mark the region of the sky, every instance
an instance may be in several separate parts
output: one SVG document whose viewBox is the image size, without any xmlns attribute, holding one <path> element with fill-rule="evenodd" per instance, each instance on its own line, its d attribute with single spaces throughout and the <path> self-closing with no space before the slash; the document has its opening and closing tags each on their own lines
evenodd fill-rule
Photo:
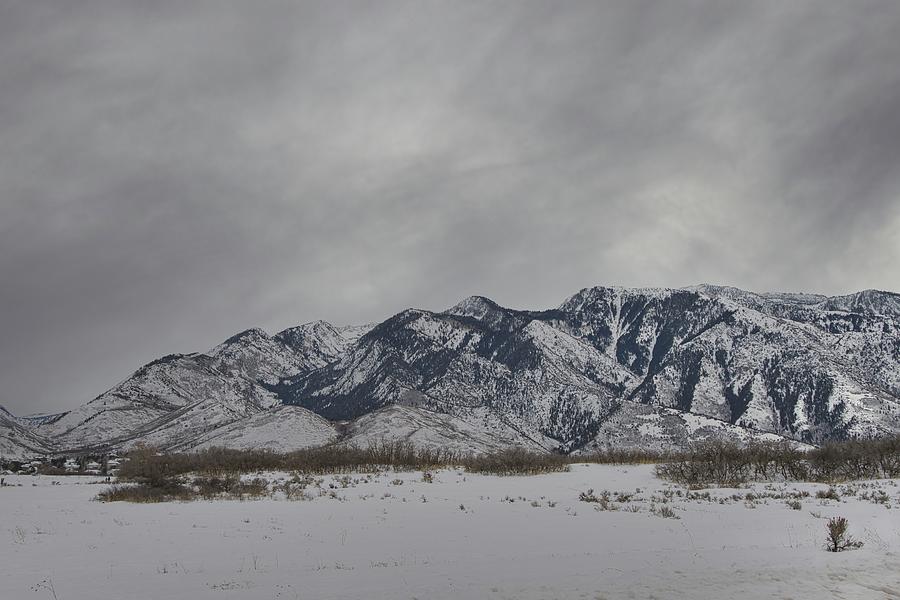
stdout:
<svg viewBox="0 0 900 600">
<path fill-rule="evenodd" d="M 159 355 L 208 349 L 238 331 L 258 326 L 271 332 L 319 318 L 338 324 L 379 321 L 407 307 L 441 310 L 474 293 L 515 308 L 546 308 L 591 285 L 677 287 L 707 282 L 760 291 L 803 291 L 838 294 L 873 288 L 900 292 L 900 2 L 886 1 L 514 1 L 306 2 L 1 0 L 0 16 L 0 403 L 17 414 L 70 409 L 91 399 Z"/>
</svg>

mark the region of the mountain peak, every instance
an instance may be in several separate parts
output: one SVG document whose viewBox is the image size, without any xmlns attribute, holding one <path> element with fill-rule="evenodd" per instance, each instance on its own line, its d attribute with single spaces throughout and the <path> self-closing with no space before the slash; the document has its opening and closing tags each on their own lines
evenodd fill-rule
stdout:
<svg viewBox="0 0 900 600">
<path fill-rule="evenodd" d="M 900 294 L 873 289 L 869 289 L 842 296 L 836 296 L 828 298 L 824 301 L 824 309 L 862 313 L 895 317 L 900 316 Z"/>
<path fill-rule="evenodd" d="M 315 320 L 296 326 L 287 328 L 277 333 L 274 338 L 282 340 L 295 337 L 299 335 L 304 335 L 316 332 L 325 332 L 337 334 L 338 330 L 334 325 L 324 320 Z"/>
<path fill-rule="evenodd" d="M 443 313 L 458 316 L 466 316 L 476 318 L 482 318 L 487 314 L 501 308 L 499 305 L 490 299 L 479 295 L 473 295 L 464 299 Z"/>
<path fill-rule="evenodd" d="M 718 296 L 722 295 L 730 297 L 740 296 L 755 295 L 755 293 L 732 286 L 704 283 L 688 286 L 680 289 L 702 293 L 709 295 Z"/>
<path fill-rule="evenodd" d="M 303 357 L 307 365 L 312 368 L 318 368 L 335 359 L 347 349 L 348 341 L 340 330 L 327 321 L 317 320 L 283 330 L 275 335 L 275 339 L 295 353 Z"/>
<path fill-rule="evenodd" d="M 630 288 L 618 286 L 594 286 L 585 288 L 563 301 L 558 308 L 566 312 L 576 312 L 589 309 L 599 303 L 604 304 L 610 303 L 617 299 L 632 297 L 638 297 L 644 299 L 660 299 L 669 297 L 677 293 L 697 293 L 690 289 L 660 288 L 647 287 L 643 288 Z"/>
<path fill-rule="evenodd" d="M 225 345 L 256 338 L 268 338 L 269 334 L 260 328 L 250 328 L 232 336 L 224 341 L 221 345 Z"/>
</svg>

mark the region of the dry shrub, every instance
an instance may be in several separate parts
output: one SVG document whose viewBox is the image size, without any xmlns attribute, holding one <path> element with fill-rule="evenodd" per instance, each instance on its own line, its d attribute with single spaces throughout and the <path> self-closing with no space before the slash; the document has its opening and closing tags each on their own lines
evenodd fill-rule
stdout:
<svg viewBox="0 0 900 600">
<path fill-rule="evenodd" d="M 129 502 L 144 503 L 197 500 L 258 498 L 268 494 L 269 484 L 265 479 L 257 478 L 250 481 L 243 481 L 237 477 L 197 477 L 186 484 L 179 478 L 151 483 L 146 482 L 133 484 L 114 485 L 99 494 L 97 499 L 106 502 L 124 501 Z"/>
<path fill-rule="evenodd" d="M 97 499 L 104 502 L 118 502 L 151 503 L 189 500 L 194 498 L 194 493 L 190 489 L 178 484 L 156 487 L 144 484 L 134 485 L 113 485 L 99 494 Z"/>
<path fill-rule="evenodd" d="M 451 452 L 443 450 L 426 448 L 418 448 L 409 443 L 383 441 L 364 448 L 349 446 L 327 446 L 298 451 L 284 456 L 285 470 L 317 474 L 380 471 L 390 467 L 396 470 L 424 470 L 456 464 L 459 460 L 458 456 Z"/>
<path fill-rule="evenodd" d="M 585 492 L 581 492 L 579 495 L 579 501 L 584 502 L 592 503 L 596 503 L 600 502 L 600 498 L 595 495 L 592 487 Z"/>
<path fill-rule="evenodd" d="M 514 448 L 490 454 L 482 454 L 463 458 L 460 465 L 470 472 L 497 475 L 529 475 L 565 471 L 569 470 L 569 458 L 563 455 L 553 454 L 539 454 L 518 448 Z"/>
<path fill-rule="evenodd" d="M 814 496 L 818 499 L 826 499 L 838 501 L 840 500 L 840 496 L 834 488 L 830 488 L 827 490 L 818 490 Z"/>
<path fill-rule="evenodd" d="M 676 454 L 672 452 L 634 449 L 605 449 L 578 456 L 577 460 L 581 462 L 597 464 L 654 464 L 664 462 L 673 458 Z"/>
<path fill-rule="evenodd" d="M 745 482 L 751 474 L 752 456 L 746 449 L 731 443 L 716 440 L 695 444 L 689 451 L 678 456 L 672 461 L 658 466 L 656 470 L 659 477 L 691 486 L 698 486 L 712 483 L 735 486 Z"/>
<path fill-rule="evenodd" d="M 680 519 L 675 512 L 671 507 L 665 505 L 660 507 L 652 507 L 650 513 L 665 518 Z"/>
<path fill-rule="evenodd" d="M 845 517 L 835 517 L 830 519 L 826 524 L 827 536 L 826 549 L 831 552 L 840 552 L 846 550 L 859 548 L 863 546 L 863 542 L 856 540 L 847 534 L 849 523 Z"/>
</svg>

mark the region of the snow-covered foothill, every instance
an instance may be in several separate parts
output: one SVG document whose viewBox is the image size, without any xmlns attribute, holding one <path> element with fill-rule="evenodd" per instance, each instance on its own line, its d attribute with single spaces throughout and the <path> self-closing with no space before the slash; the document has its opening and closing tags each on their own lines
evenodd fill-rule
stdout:
<svg viewBox="0 0 900 600">
<path fill-rule="evenodd" d="M 213 447 L 221 447 L 240 450 L 269 450 L 279 452 L 287 452 L 314 447 L 324 446 L 337 440 L 338 434 L 333 424 L 312 412 L 300 407 L 285 405 L 261 412 L 211 431 L 173 448 L 174 451 L 201 450 Z"/>
</svg>

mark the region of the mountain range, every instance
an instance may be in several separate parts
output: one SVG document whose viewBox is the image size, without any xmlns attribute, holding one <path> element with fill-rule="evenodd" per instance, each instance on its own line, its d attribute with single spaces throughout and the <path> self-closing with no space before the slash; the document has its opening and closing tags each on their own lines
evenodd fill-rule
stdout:
<svg viewBox="0 0 900 600">
<path fill-rule="evenodd" d="M 682 289 L 598 287 L 585 288 L 552 309 L 512 310 L 481 296 L 470 297 L 441 313 L 409 308 L 377 324 L 341 328 L 319 320 L 271 335 L 257 328 L 241 332 L 205 353 L 172 354 L 149 363 L 95 399 L 67 413 L 18 418 L 0 410 L 0 457 L 17 458 L 37 454 L 120 450 L 141 442 L 172 451 L 218 446 L 288 450 L 331 443 L 363 445 L 380 440 L 403 440 L 470 453 L 517 446 L 539 451 L 584 452 L 600 448 L 677 448 L 708 437 L 737 440 L 786 438 L 810 444 L 861 437 L 875 437 L 900 434 L 900 294 L 871 290 L 834 298 L 814 294 L 756 293 L 728 287 L 701 285 Z"/>
</svg>

